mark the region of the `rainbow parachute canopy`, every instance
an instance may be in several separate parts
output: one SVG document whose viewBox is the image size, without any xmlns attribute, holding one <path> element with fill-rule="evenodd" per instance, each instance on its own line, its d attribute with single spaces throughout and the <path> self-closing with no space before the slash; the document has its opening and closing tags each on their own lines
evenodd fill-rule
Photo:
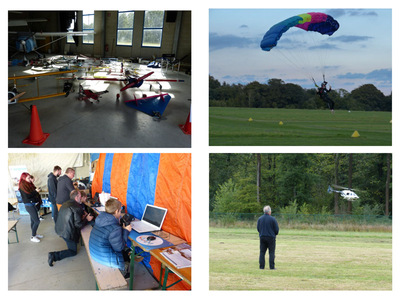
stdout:
<svg viewBox="0 0 400 300">
<path fill-rule="evenodd" d="M 284 33 L 292 27 L 297 27 L 307 31 L 313 31 L 318 32 L 324 35 L 331 35 L 338 30 L 339 24 L 334 18 L 329 15 L 322 13 L 314 12 L 310 12 L 312 13 L 307 13 L 294 16 L 276 24 L 269 29 L 264 36 L 259 46 L 265 51 L 269 51 L 276 46 L 278 41 Z"/>
</svg>

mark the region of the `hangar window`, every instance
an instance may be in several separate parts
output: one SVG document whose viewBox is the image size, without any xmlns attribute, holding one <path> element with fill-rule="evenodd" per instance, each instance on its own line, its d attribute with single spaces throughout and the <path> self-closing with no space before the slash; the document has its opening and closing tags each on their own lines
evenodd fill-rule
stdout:
<svg viewBox="0 0 400 300">
<path fill-rule="evenodd" d="M 89 34 L 82 37 L 83 44 L 94 44 L 94 11 L 83 11 L 82 20 L 83 27 L 82 25 L 83 32 L 89 33 Z"/>
<path fill-rule="evenodd" d="M 143 32 L 142 47 L 161 47 L 162 36 L 164 20 L 164 11 L 145 11 L 144 20 Z"/>
<path fill-rule="evenodd" d="M 122 12 L 118 12 L 118 16 L 117 37 L 117 45 L 120 46 L 132 46 L 133 44 L 133 38 L 134 16 L 134 12 L 132 11 L 120 11 Z"/>
<path fill-rule="evenodd" d="M 66 30 L 69 32 L 73 32 L 75 28 L 75 23 L 74 19 L 71 19 L 71 23 L 69 28 Z M 72 35 L 68 35 L 67 38 L 67 43 L 75 43 L 74 39 Z M 76 18 L 76 12 L 74 13 L 75 15 L 75 20 Z"/>
</svg>

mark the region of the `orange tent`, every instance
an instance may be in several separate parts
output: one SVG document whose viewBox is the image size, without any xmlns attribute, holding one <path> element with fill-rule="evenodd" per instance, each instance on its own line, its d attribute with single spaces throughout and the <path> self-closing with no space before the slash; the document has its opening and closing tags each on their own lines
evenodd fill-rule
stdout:
<svg viewBox="0 0 400 300">
<path fill-rule="evenodd" d="M 92 195 L 104 191 L 119 199 L 126 208 L 128 212 L 137 218 L 141 218 L 146 204 L 151 204 L 167 208 L 168 211 L 162 229 L 191 243 L 191 154 L 183 153 L 165 153 L 161 154 L 151 153 L 141 153 L 127 154 L 123 153 L 109 154 L 100 154 L 92 184 Z M 158 278 L 160 271 L 160 262 L 151 258 L 150 263 L 154 276 Z M 171 289 L 191 289 L 188 284 L 181 282 L 171 287 Z M 178 279 L 175 275 L 169 275 L 167 286 Z"/>
</svg>

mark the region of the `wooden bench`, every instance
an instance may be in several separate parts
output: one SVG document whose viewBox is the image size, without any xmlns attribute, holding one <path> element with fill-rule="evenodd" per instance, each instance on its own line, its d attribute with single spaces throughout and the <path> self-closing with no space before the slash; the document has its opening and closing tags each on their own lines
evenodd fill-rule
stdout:
<svg viewBox="0 0 400 300">
<path fill-rule="evenodd" d="M 81 229 L 81 236 L 86 249 L 89 260 L 95 277 L 96 285 L 97 290 L 106 290 L 127 289 L 127 280 L 123 276 L 119 269 L 106 266 L 99 263 L 93 260 L 90 255 L 89 246 L 89 240 L 92 227 L 91 225 L 87 225 Z"/>
<path fill-rule="evenodd" d="M 8 234 L 10 231 L 14 231 L 16 235 L 16 242 L 12 242 L 14 243 L 19 243 L 19 242 L 16 226 L 18 222 L 18 220 L 9 220 L 8 223 Z M 9 238 L 8 240 L 8 244 L 11 244 L 13 243 L 10 243 Z"/>
</svg>

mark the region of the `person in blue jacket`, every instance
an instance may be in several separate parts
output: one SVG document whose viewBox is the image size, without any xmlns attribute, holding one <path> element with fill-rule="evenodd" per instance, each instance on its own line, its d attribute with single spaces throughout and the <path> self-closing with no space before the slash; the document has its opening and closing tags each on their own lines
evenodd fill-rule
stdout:
<svg viewBox="0 0 400 300">
<path fill-rule="evenodd" d="M 271 216 L 271 207 L 266 205 L 263 209 L 264 215 L 259 218 L 257 222 L 257 229 L 259 233 L 260 242 L 259 269 L 265 269 L 265 255 L 268 248 L 269 251 L 269 267 L 271 270 L 275 269 L 275 259 L 276 237 L 279 232 L 279 227 L 277 222 L 275 218 Z"/>
<path fill-rule="evenodd" d="M 115 268 L 119 268 L 124 275 L 126 275 L 128 269 L 125 265 L 123 253 L 129 234 L 132 229 L 131 225 L 124 226 L 120 227 L 120 222 L 122 205 L 118 200 L 111 198 L 105 204 L 105 212 L 100 213 L 95 220 L 95 223 L 90 235 L 89 243 L 89 247 L 91 258 L 101 264 Z"/>
</svg>

